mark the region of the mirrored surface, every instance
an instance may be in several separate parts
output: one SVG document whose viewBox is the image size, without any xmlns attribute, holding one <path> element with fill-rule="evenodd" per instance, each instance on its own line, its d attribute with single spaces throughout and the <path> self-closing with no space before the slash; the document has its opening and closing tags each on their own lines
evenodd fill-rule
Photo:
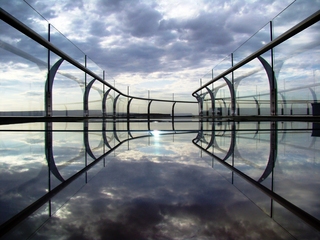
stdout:
<svg viewBox="0 0 320 240">
<path fill-rule="evenodd" d="M 264 239 L 316 239 L 320 237 L 319 228 L 320 209 L 318 200 L 320 196 L 319 124 L 310 122 L 201 122 L 189 119 L 173 123 L 169 121 L 135 122 L 92 121 L 78 122 L 49 122 L 0 125 L 0 172 L 1 231 L 3 239 L 159 239 Z"/>
</svg>

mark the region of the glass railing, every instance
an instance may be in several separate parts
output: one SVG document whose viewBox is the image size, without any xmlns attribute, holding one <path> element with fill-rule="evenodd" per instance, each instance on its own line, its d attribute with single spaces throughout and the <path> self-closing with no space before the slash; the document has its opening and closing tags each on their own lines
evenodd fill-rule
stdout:
<svg viewBox="0 0 320 240">
<path fill-rule="evenodd" d="M 139 86 L 128 86 L 116 80 L 106 72 L 62 33 L 47 21 L 29 5 L 23 1 L 12 1 L 2 5 L 2 14 L 8 20 L 0 21 L 1 32 L 0 37 L 1 69 L 2 74 L 1 78 L 0 111 L 0 116 L 13 117 L 44 117 L 95 117 L 122 116 L 128 113 L 127 104 L 131 98 L 136 98 L 148 105 L 150 99 L 156 99 L 157 105 L 163 109 L 169 102 L 173 105 L 180 103 L 179 114 L 190 114 L 190 108 L 193 115 L 198 115 L 197 102 L 191 97 L 179 99 L 179 94 L 173 97 L 174 93 L 164 94 L 148 89 L 143 89 Z M 134 109 L 128 109 L 130 113 L 148 114 L 148 108 L 140 108 L 136 113 Z M 163 112 L 153 106 L 151 113 Z M 26 35 L 15 29 L 18 25 Z M 119 94 L 119 101 L 114 102 Z M 151 97 L 147 92 L 152 92 Z M 25 14 L 19 14 L 22 10 Z M 184 110 L 180 110 L 183 105 Z"/>
<path fill-rule="evenodd" d="M 306 4 L 307 1 L 301 0 L 296 0 L 233 52 L 230 56 L 227 57 L 212 69 L 212 78 L 202 83 L 205 87 L 209 87 L 216 90 L 216 85 L 220 86 L 219 82 L 224 82 L 226 77 L 233 86 L 231 90 L 236 98 L 230 99 L 232 93 L 228 94 L 224 101 L 234 101 L 234 107 L 237 111 L 229 111 L 228 104 L 221 111 L 219 103 L 221 96 L 218 90 L 215 94 L 216 108 L 212 111 L 214 114 L 221 113 L 225 115 L 244 115 L 312 115 L 312 104 L 318 103 L 320 82 L 319 65 L 319 41 L 320 37 L 318 29 L 320 24 L 316 19 L 319 14 L 320 4 L 318 0 L 312 4 Z M 292 28 L 299 28 L 302 21 L 308 21 L 311 23 L 306 27 L 302 28 L 293 33 Z M 199 94 L 208 91 L 204 88 L 195 90 L 194 94 Z M 211 99 L 202 99 L 206 104 L 210 104 Z"/>
</svg>

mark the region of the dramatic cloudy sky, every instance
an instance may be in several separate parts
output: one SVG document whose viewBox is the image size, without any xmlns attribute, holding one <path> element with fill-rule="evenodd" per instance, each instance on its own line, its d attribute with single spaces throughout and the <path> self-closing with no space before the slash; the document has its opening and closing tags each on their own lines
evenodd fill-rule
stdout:
<svg viewBox="0 0 320 240">
<path fill-rule="evenodd" d="M 181 85 L 189 92 L 199 86 L 199 79 L 222 59 L 233 51 L 240 45 L 292 2 L 294 0 L 213 0 L 201 0 L 197 1 L 185 0 L 181 1 L 153 0 L 95 0 L 87 1 L 57 0 L 47 1 L 25 0 L 74 43 L 111 76 L 115 79 L 117 86 L 142 86 L 147 83 L 146 89 L 159 90 L 172 93 L 181 91 Z"/>
</svg>

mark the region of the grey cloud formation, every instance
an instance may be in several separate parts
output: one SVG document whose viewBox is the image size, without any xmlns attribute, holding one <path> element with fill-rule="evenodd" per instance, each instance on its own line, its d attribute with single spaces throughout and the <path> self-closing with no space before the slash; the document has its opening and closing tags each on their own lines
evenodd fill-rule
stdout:
<svg viewBox="0 0 320 240">
<path fill-rule="evenodd" d="M 64 11 L 68 12 L 79 11 L 83 12 L 82 19 L 73 17 L 73 13 L 69 15 L 70 32 L 63 33 L 72 39 L 73 31 L 78 30 L 83 31 L 84 26 L 88 26 L 88 31 L 82 36 L 86 39 L 75 43 L 95 61 L 115 78 L 123 73 L 142 74 L 156 72 L 173 72 L 187 69 L 210 68 L 206 61 L 212 60 L 212 64 L 234 50 L 240 43 L 244 41 L 290 3 L 292 1 L 260 1 L 251 3 L 240 1 L 200 1 L 194 15 L 188 15 L 184 17 L 168 15 L 168 10 L 181 9 L 181 14 L 190 2 L 174 2 L 167 8 L 163 7 L 163 3 L 155 1 L 96 1 L 92 6 L 80 1 L 76 3 L 68 1 L 55 2 L 54 6 L 41 4 L 35 1 L 29 0 L 28 2 L 42 13 L 49 21 L 63 15 Z"/>
<path fill-rule="evenodd" d="M 198 86 L 198 80 L 207 72 L 225 57 L 236 49 L 292 2 L 292 0 L 279 1 L 275 0 L 252 1 L 234 0 L 226 0 L 212 1 L 206 0 L 196 1 L 145 1 L 111 0 L 73 1 L 69 0 L 47 1 L 25 0 L 66 36 L 87 55 L 120 84 L 128 86 L 140 84 L 150 90 L 156 90 L 160 88 L 151 83 L 158 81 L 165 82 L 160 90 L 178 93 L 183 91 L 188 94 Z M 315 6 L 319 5 L 319 1 L 299 1 L 295 2 L 289 12 L 281 14 L 275 21 L 276 34 L 289 22 L 294 23 L 302 20 L 310 14 Z M 14 0 L 3 7 L 29 26 L 38 30 L 45 36 L 46 24 L 39 23 L 39 17 L 22 1 Z M 72 57 L 84 59 L 83 54 L 69 43 L 61 36 L 51 39 L 60 48 Z M 249 44 L 251 52 L 261 47 L 269 38 L 267 29 L 266 33 L 261 33 Z M 28 41 L 24 40 L 12 43 L 33 55 L 43 57 L 41 49 L 33 52 L 33 47 L 29 47 Z M 16 40 L 22 39 L 19 34 L 10 32 L 7 36 L 11 36 Z M 185 83 L 185 87 L 176 89 L 180 81 Z M 244 51 L 239 54 L 245 57 Z M 6 32 L 10 30 L 4 28 Z"/>
<path fill-rule="evenodd" d="M 245 239 L 253 239 L 258 236 L 279 239 L 291 239 L 288 235 L 267 216 L 248 201 L 223 179 L 209 168 L 198 167 L 178 164 L 173 162 L 162 164 L 150 162 L 147 157 L 145 161 L 135 162 L 128 162 L 112 161 L 91 182 L 52 218 L 48 222 L 36 235 L 42 238 L 48 236 L 58 238 L 62 236 L 72 238 L 77 236 L 81 239 L 95 238 L 100 239 L 183 239 L 193 238 L 202 239 L 233 239 L 240 235 Z"/>
</svg>

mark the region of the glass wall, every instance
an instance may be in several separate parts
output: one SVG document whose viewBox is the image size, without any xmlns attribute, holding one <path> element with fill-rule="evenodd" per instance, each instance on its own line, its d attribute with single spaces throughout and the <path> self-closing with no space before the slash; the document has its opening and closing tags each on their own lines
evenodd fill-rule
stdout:
<svg viewBox="0 0 320 240">
<path fill-rule="evenodd" d="M 186 100 L 179 100 L 177 94 L 174 98 L 174 93 L 166 93 L 161 95 L 155 91 L 145 90 L 141 97 L 142 89 L 139 84 L 131 89 L 133 94 L 129 95 L 129 86 L 122 83 L 121 79 L 117 82 L 103 70 L 88 56 L 53 26 L 44 19 L 25 2 L 17 1 L 11 1 L 4 6 L 4 11 L 12 15 L 12 20 L 18 22 L 12 26 L 0 20 L 0 46 L 1 62 L 0 116 L 20 116 L 71 117 L 98 117 L 123 116 L 127 114 L 127 105 L 129 100 L 136 97 L 141 98 L 137 107 L 133 103 L 131 112 L 147 115 L 148 107 L 138 107 L 142 105 L 147 106 L 150 98 L 159 100 L 152 111 L 158 113 L 171 113 L 171 107 L 167 109 L 168 104 L 160 99 L 172 101 L 169 105 L 175 102 L 195 104 L 197 102 L 189 96 Z M 19 26 L 28 32 L 29 37 L 16 30 L 14 26 Z M 39 43 L 32 39 L 41 39 Z M 24 11 L 23 18 L 19 11 Z"/>
<path fill-rule="evenodd" d="M 206 91 L 205 87 L 210 87 L 214 90 L 214 115 L 312 115 L 312 103 L 318 103 L 320 82 L 320 47 L 319 22 L 314 23 L 308 19 L 320 6 L 320 2 L 316 1 L 311 9 L 309 4 L 304 4 L 304 1 L 296 1 L 263 27 L 230 55 L 224 59 L 216 66 L 212 70 L 212 78 L 211 80 L 208 73 L 204 75 L 203 79 L 208 81 L 202 83 L 203 89 L 194 93 L 199 95 Z M 290 29 L 306 19 L 311 22 L 310 26 L 291 35 Z M 203 107 L 204 112 L 211 112 L 209 105 L 212 97 L 207 94 L 203 97 L 205 103 Z M 269 45 L 271 41 L 277 42 L 281 38 L 285 39 L 271 49 Z M 234 113 L 229 110 L 233 100 L 236 110 Z M 231 88 L 227 89 L 226 78 L 231 84 Z M 226 75 L 218 78 L 224 71 Z M 228 91 L 233 93 L 230 95 L 226 95 Z M 236 99 L 230 99 L 233 94 Z M 287 35 L 288 39 L 282 38 Z"/>
</svg>

